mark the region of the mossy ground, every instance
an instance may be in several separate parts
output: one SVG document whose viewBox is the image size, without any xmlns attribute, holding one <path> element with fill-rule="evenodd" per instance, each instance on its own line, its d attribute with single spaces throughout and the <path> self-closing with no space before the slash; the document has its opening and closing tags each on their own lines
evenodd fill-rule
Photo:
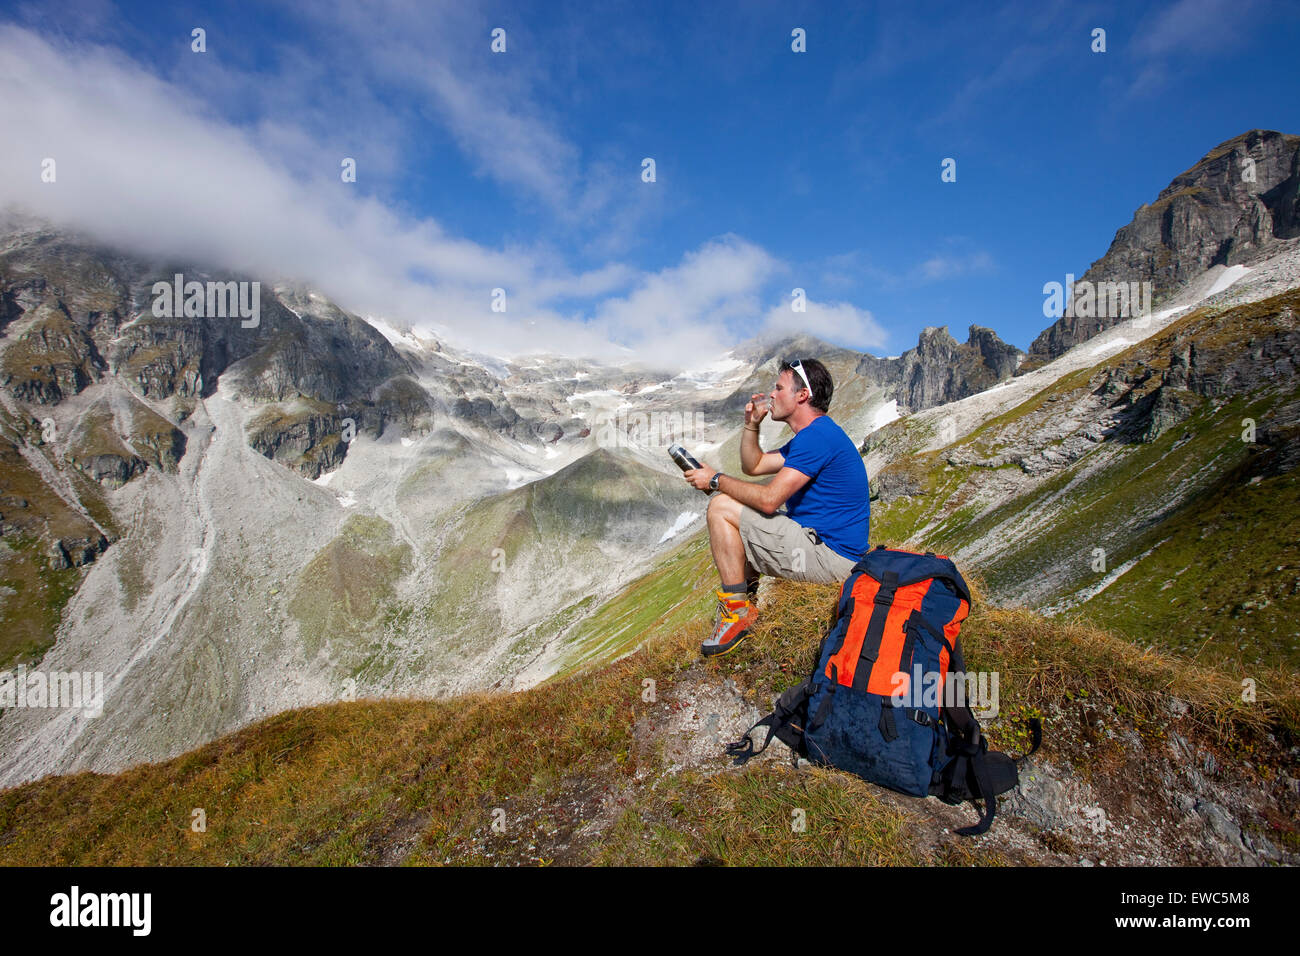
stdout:
<svg viewBox="0 0 1300 956">
<path fill-rule="evenodd" d="M 347 519 L 336 538 L 311 560 L 298 577 L 288 609 L 300 624 L 300 632 L 309 652 L 314 653 L 325 646 L 350 669 L 358 662 L 352 659 L 362 652 L 367 637 L 385 610 L 395 582 L 408 570 L 411 560 L 410 546 L 399 540 L 392 526 L 375 515 L 353 514 Z"/>
<path fill-rule="evenodd" d="M 7 535 L 0 544 L 0 669 L 21 663 L 36 664 L 53 643 L 66 604 L 76 592 L 84 574 L 79 568 L 50 569 L 45 547 L 39 539 L 23 535 Z"/>
<path fill-rule="evenodd" d="M 52 645 L 65 607 L 87 571 L 77 568 L 55 569 L 50 566 L 52 543 L 62 538 L 83 539 L 99 535 L 95 527 L 51 489 L 19 449 L 26 444 L 30 453 L 51 456 L 51 447 L 41 440 L 39 423 L 17 419 L 0 408 L 0 513 L 6 529 L 0 545 L 0 668 L 18 662 L 33 663 Z M 84 507 L 111 536 L 117 532 L 100 487 L 75 471 L 68 471 L 69 481 Z"/>
<path fill-rule="evenodd" d="M 1133 641 L 1154 643 L 1250 675 L 1260 667 L 1281 663 L 1300 671 L 1300 475 L 1292 472 L 1251 483 L 1230 485 L 1160 525 L 1161 542 L 1123 577 L 1123 588 L 1109 588 L 1079 607 L 1089 618 L 1128 635 Z"/>
</svg>

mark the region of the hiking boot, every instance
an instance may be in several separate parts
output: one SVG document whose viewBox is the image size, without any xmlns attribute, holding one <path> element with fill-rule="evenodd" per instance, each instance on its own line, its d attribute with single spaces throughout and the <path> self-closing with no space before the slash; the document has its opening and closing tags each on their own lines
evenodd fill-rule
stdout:
<svg viewBox="0 0 1300 956">
<path fill-rule="evenodd" d="M 757 618 L 757 609 L 748 595 L 743 596 L 719 589 L 715 591 L 718 598 L 718 614 L 713 632 L 710 638 L 701 644 L 701 652 L 706 657 L 722 655 L 732 650 L 749 632 Z"/>
</svg>

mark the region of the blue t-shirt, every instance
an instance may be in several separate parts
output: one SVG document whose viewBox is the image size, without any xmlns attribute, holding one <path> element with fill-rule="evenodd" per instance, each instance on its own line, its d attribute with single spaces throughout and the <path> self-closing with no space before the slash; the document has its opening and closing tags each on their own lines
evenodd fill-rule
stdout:
<svg viewBox="0 0 1300 956">
<path fill-rule="evenodd" d="M 784 458 L 784 465 L 809 476 L 811 480 L 789 497 L 786 503 L 786 514 L 800 524 L 815 529 L 823 541 L 839 554 L 856 561 L 867 551 L 869 524 L 869 485 L 864 461 L 850 438 L 827 414 L 817 417 L 778 450 Z"/>
</svg>

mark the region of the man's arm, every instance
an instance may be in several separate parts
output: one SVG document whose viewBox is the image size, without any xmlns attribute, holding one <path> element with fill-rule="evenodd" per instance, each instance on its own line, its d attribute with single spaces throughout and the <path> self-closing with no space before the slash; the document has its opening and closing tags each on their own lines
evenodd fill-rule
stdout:
<svg viewBox="0 0 1300 956">
<path fill-rule="evenodd" d="M 759 476 L 778 473 L 784 465 L 784 456 L 775 451 L 764 453 L 759 443 L 757 427 L 747 425 L 743 428 L 740 449 L 741 466 L 745 475 Z"/>
<path fill-rule="evenodd" d="M 725 474 L 719 478 L 718 489 L 741 503 L 765 514 L 772 514 L 784 504 L 789 497 L 805 485 L 810 480 L 809 476 L 792 468 L 782 467 L 773 479 L 765 484 L 749 482 Z"/>
</svg>

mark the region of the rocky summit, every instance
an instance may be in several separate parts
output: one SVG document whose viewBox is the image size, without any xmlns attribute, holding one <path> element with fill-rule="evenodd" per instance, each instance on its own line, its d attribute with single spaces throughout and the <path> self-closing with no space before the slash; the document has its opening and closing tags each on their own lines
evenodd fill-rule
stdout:
<svg viewBox="0 0 1300 956">
<path fill-rule="evenodd" d="M 1001 340 L 992 329 L 971 325 L 966 344 L 957 343 L 946 327 L 924 329 L 916 346 L 897 357 L 883 359 L 868 355 L 861 359 L 855 372 L 868 381 L 887 388 L 890 396 L 897 401 L 900 409 L 918 411 L 964 398 L 997 384 L 1013 375 L 1024 358 L 1024 353 Z"/>
<path fill-rule="evenodd" d="M 1108 251 L 1079 278 L 1079 283 L 1150 283 L 1156 307 L 1168 300 L 1213 266 L 1250 265 L 1273 254 L 1279 247 L 1300 236 L 1300 136 L 1253 129 L 1220 144 L 1163 189 L 1154 201 L 1137 209 L 1131 222 L 1118 231 Z M 1062 316 L 1032 342 L 1025 371 L 1058 357 L 1070 348 L 1119 322 L 1122 316 L 1094 314 L 1090 316 Z"/>
</svg>

